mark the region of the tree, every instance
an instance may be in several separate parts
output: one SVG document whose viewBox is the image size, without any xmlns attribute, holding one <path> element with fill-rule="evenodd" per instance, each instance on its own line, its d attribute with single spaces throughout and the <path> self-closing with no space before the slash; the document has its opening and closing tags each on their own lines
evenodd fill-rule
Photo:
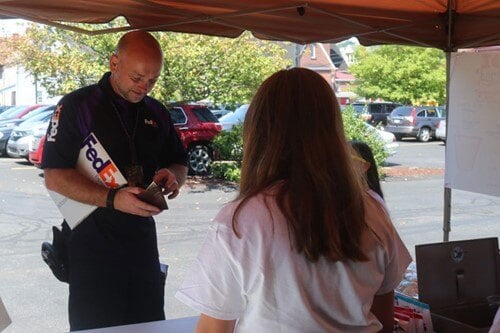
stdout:
<svg viewBox="0 0 500 333">
<path fill-rule="evenodd" d="M 100 77 L 108 68 L 108 60 L 120 36 L 116 34 L 111 34 L 95 37 L 53 27 L 36 25 L 32 24 L 26 31 L 24 43 L 19 48 L 22 55 L 22 65 L 36 77 L 49 94 L 53 96 L 65 94 L 77 88 L 97 82 Z"/>
<path fill-rule="evenodd" d="M 410 104 L 423 104 L 433 101 L 443 105 L 445 101 L 446 75 L 445 63 L 446 63 L 444 52 L 436 49 L 417 47 L 385 45 L 385 46 L 366 48 L 361 46 L 356 49 L 356 63 L 349 68 L 356 78 L 356 93 L 367 98 L 380 98 Z"/>
<path fill-rule="evenodd" d="M 285 58 L 285 49 L 275 43 L 257 40 L 247 33 L 235 39 L 212 37 L 197 35 L 184 35 L 173 33 L 161 33 L 160 41 L 165 50 L 166 68 L 168 74 L 162 76 L 161 88 L 164 96 L 174 96 L 178 99 L 191 100 L 209 99 L 217 104 L 223 103 L 233 105 L 249 101 L 263 80 L 277 70 L 287 67 L 290 63 Z"/>
<path fill-rule="evenodd" d="M 232 39 L 165 32 L 156 32 L 155 34 L 163 48 L 165 55 L 164 71 L 152 94 L 164 103 L 179 100 L 193 101 L 208 99 L 214 102 L 232 105 L 247 102 L 252 96 L 262 81 L 272 73 L 289 65 L 289 60 L 285 59 L 285 49 L 276 43 L 260 41 L 246 33 L 236 39 Z M 33 25 L 27 29 L 25 43 L 20 47 L 25 67 L 34 74 L 51 95 L 61 95 L 83 86 L 96 82 L 104 72 L 108 70 L 108 59 L 122 33 L 117 33 L 93 36 L 46 26 Z M 120 22 L 114 22 L 104 26 L 108 28 L 117 26 Z M 81 27 L 89 28 L 88 24 Z"/>
<path fill-rule="evenodd" d="M 21 55 L 18 50 L 19 46 L 23 42 L 23 38 L 17 34 L 15 34 L 9 37 L 0 37 L 0 66 L 10 66 L 19 63 Z"/>
</svg>

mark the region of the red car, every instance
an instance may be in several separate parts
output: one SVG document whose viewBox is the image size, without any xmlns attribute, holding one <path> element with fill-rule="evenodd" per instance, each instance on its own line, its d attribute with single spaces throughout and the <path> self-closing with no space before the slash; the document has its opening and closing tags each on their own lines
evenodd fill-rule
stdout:
<svg viewBox="0 0 500 333">
<path fill-rule="evenodd" d="M 168 110 L 177 132 L 185 148 L 188 152 L 188 160 L 189 174 L 194 175 L 202 175 L 209 173 L 212 156 L 211 140 L 217 136 L 222 129 L 222 126 L 208 108 L 197 104 L 172 104 L 168 106 Z M 29 161 L 38 167 L 41 165 L 43 149 L 45 139 L 45 135 L 42 137 L 35 137 L 31 146 L 32 147 L 29 153 Z"/>
<path fill-rule="evenodd" d="M 42 137 L 36 136 L 33 137 L 32 142 L 30 146 L 29 154 L 28 158 L 31 163 L 37 167 L 40 168 L 42 160 L 43 148 L 45 141 L 46 136 L 45 133 Z"/>
<path fill-rule="evenodd" d="M 206 107 L 198 104 L 183 103 L 171 104 L 167 107 L 176 130 L 184 146 L 188 152 L 188 160 L 189 174 L 194 175 L 201 175 L 209 173 L 212 154 L 211 142 L 221 131 L 222 127 L 215 115 Z"/>
</svg>

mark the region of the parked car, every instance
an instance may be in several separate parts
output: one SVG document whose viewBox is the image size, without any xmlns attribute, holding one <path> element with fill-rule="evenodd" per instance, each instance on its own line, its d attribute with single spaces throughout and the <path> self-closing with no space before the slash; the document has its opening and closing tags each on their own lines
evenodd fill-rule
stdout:
<svg viewBox="0 0 500 333">
<path fill-rule="evenodd" d="M 219 119 L 223 116 L 229 114 L 233 113 L 233 110 L 225 107 L 227 106 L 221 106 L 213 105 L 215 106 L 210 106 L 208 107 L 211 112 Z"/>
<path fill-rule="evenodd" d="M 29 146 L 29 151 L 28 158 L 30 162 L 34 165 L 39 168 L 41 167 L 43 153 L 43 149 L 46 137 L 46 135 L 45 134 L 37 133 L 39 134 L 35 134 L 32 138 L 31 144 Z"/>
<path fill-rule="evenodd" d="M 399 147 L 399 145 L 394 134 L 377 128 L 371 125 L 367 124 L 366 123 L 367 130 L 370 132 L 374 133 L 384 144 L 384 149 L 388 154 L 390 156 L 396 154 Z"/>
<path fill-rule="evenodd" d="M 355 102 L 351 104 L 357 114 L 364 120 L 368 123 L 374 125 L 378 125 L 385 126 L 387 123 L 387 118 L 390 113 L 397 107 L 402 106 L 402 104 L 390 102 L 367 102 L 369 103 L 361 102 Z"/>
<path fill-rule="evenodd" d="M 15 106 L 2 105 L 4 106 L 0 106 L 0 117 L 2 113 Z"/>
<path fill-rule="evenodd" d="M 0 156 L 7 154 L 7 144 L 14 128 L 18 125 L 34 117 L 35 117 L 44 112 L 55 109 L 55 106 L 51 106 L 41 107 L 35 109 L 31 112 L 25 114 L 20 118 L 10 118 L 2 120 L 0 118 Z"/>
<path fill-rule="evenodd" d="M 4 120 L 13 119 L 18 119 L 35 110 L 45 106 L 46 105 L 41 105 L 37 104 L 35 105 L 23 105 L 10 108 L 4 112 L 3 111 L 0 115 L 0 121 Z"/>
<path fill-rule="evenodd" d="M 219 121 L 222 126 L 222 130 L 226 131 L 230 131 L 231 130 L 233 126 L 238 124 L 243 123 L 244 120 L 249 106 L 249 104 L 244 104 L 239 107 L 232 113 L 221 117 Z"/>
<path fill-rule="evenodd" d="M 210 164 L 212 160 L 213 151 L 211 146 L 211 142 L 220 132 L 222 128 L 217 119 L 207 107 L 197 104 L 172 104 L 168 106 L 169 114 L 184 146 L 188 152 L 188 160 L 189 174 L 199 175 L 208 173 L 210 169 Z"/>
<path fill-rule="evenodd" d="M 435 137 L 436 127 L 440 120 L 445 119 L 445 109 L 440 109 L 433 106 L 402 106 L 395 108 L 387 119 L 387 125 L 385 130 L 391 132 L 395 135 L 397 140 L 400 140 L 404 137 L 413 137 L 422 142 L 426 142 Z"/>
<path fill-rule="evenodd" d="M 13 128 L 12 132 L 8 141 L 6 149 L 7 153 L 10 157 L 29 159 L 29 152 L 31 148 L 30 146 L 35 135 L 39 135 L 46 132 L 55 107 L 54 108 L 50 108 L 44 112 L 38 114 L 29 118 Z"/>
<path fill-rule="evenodd" d="M 446 142 L 446 119 L 443 119 L 439 121 L 436 128 L 436 138 L 445 142 Z"/>
</svg>

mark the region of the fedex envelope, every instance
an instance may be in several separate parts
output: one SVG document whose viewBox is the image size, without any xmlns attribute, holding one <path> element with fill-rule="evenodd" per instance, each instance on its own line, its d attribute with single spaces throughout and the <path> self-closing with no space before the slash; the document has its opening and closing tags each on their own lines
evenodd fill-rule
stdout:
<svg viewBox="0 0 500 333">
<path fill-rule="evenodd" d="M 97 138 L 94 133 L 90 133 L 84 141 L 78 157 L 77 168 L 80 172 L 95 182 L 103 185 L 108 188 L 117 188 L 127 183 L 127 181 L 110 157 L 102 145 Z M 95 210 L 97 206 L 90 205 L 73 200 L 53 191 L 49 190 L 48 192 L 62 214 L 71 229 L 73 229 L 83 220 Z"/>
</svg>

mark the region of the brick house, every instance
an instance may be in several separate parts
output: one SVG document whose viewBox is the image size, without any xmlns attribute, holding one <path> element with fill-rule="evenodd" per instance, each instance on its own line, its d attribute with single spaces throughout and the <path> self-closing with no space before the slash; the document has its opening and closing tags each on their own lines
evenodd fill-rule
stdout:
<svg viewBox="0 0 500 333">
<path fill-rule="evenodd" d="M 336 94 L 341 105 L 348 105 L 356 96 L 353 92 L 353 86 L 355 79 L 348 71 L 349 64 L 352 63 L 352 48 L 347 50 L 348 54 L 345 53 L 345 48 L 341 49 L 335 44 L 323 43 L 313 43 L 301 47 L 298 59 L 297 66 L 310 69 L 320 74 L 330 85 Z M 350 55 L 350 59 L 345 59 L 346 55 Z"/>
</svg>

